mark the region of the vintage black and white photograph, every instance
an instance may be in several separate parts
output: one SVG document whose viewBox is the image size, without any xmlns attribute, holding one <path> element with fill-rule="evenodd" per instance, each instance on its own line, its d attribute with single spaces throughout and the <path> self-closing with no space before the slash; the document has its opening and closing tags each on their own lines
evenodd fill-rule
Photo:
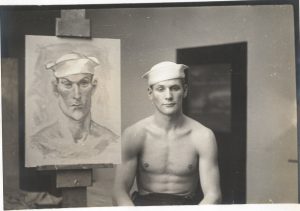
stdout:
<svg viewBox="0 0 300 211">
<path fill-rule="evenodd" d="M 49 6 L 1 6 L 1 62 L 3 185 L 3 205 L 5 210 L 86 207 L 172 206 L 185 209 L 182 205 L 200 206 L 204 205 L 285 204 L 295 204 L 295 210 L 299 208 L 299 183 L 298 164 L 299 146 L 297 131 L 297 84 L 299 20 L 298 1 L 275 1 L 252 1 L 220 2 L 112 4 Z"/>
</svg>

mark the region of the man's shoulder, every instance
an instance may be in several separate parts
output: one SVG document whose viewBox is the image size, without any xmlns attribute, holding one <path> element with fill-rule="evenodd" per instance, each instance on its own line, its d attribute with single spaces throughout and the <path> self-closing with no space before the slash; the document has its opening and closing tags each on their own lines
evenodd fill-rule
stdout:
<svg viewBox="0 0 300 211">
<path fill-rule="evenodd" d="M 199 122 L 194 119 L 191 118 L 186 116 L 187 123 L 195 132 L 208 133 L 212 132 L 212 130 L 206 126 Z"/>
<path fill-rule="evenodd" d="M 52 152 L 57 148 L 58 148 L 60 142 L 64 137 L 57 123 L 58 122 L 54 122 L 37 130 L 34 134 L 30 136 L 30 140 L 28 140 L 28 145 L 33 151 L 40 152 L 44 155 L 48 154 Z"/>
<path fill-rule="evenodd" d="M 152 116 L 145 118 L 136 122 L 125 129 L 122 136 L 126 139 L 129 139 L 133 141 L 139 141 L 143 140 L 146 134 L 147 127 L 151 124 L 151 122 Z"/>
<path fill-rule="evenodd" d="M 152 117 L 151 116 L 140 120 L 126 128 L 125 131 L 128 133 L 132 133 L 141 132 L 141 133 L 145 132 L 145 130 L 150 123 L 151 125 L 151 121 Z"/>
<path fill-rule="evenodd" d="M 193 119 L 188 117 L 188 123 L 192 129 L 192 133 L 191 138 L 193 144 L 198 153 L 202 155 L 202 156 L 207 155 L 215 155 L 216 153 L 217 146 L 215 136 L 212 130 L 197 121 Z"/>
<path fill-rule="evenodd" d="M 34 140 L 38 139 L 39 141 L 44 140 L 60 137 L 61 137 L 62 133 L 61 135 L 57 122 L 55 122 L 41 128 L 30 137 Z"/>
<path fill-rule="evenodd" d="M 187 118 L 187 122 L 189 126 L 192 130 L 192 135 L 196 141 L 197 143 L 202 142 L 202 143 L 207 141 L 210 142 L 210 140 L 214 140 L 215 139 L 213 131 L 209 128 L 201 123 L 189 117 L 185 117 Z"/>
</svg>

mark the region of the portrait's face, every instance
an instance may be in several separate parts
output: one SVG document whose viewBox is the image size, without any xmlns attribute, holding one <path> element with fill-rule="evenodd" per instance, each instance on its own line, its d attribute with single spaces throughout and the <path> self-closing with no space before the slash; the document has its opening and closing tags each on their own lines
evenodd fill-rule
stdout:
<svg viewBox="0 0 300 211">
<path fill-rule="evenodd" d="M 59 106 L 64 114 L 70 118 L 78 121 L 83 119 L 85 117 L 90 113 L 91 103 L 91 96 L 96 84 L 93 83 L 93 75 L 85 73 L 83 74 L 76 74 L 63 77 L 57 79 L 57 86 L 56 91 L 57 93 Z"/>
<path fill-rule="evenodd" d="M 158 111 L 163 114 L 168 115 L 176 114 L 177 113 L 182 111 L 182 101 L 184 97 L 186 97 L 187 93 L 187 89 L 186 85 L 184 85 L 181 79 L 171 79 L 169 80 L 161 81 L 161 82 L 154 84 L 151 89 L 150 87 L 148 90 L 149 97 Z"/>
</svg>

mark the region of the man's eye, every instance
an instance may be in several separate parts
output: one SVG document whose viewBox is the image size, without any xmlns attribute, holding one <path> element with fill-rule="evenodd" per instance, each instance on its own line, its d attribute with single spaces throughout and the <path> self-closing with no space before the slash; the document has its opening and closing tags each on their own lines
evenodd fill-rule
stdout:
<svg viewBox="0 0 300 211">
<path fill-rule="evenodd" d="M 175 86 L 171 88 L 173 91 L 177 91 L 181 89 L 180 88 L 179 86 Z"/>
<path fill-rule="evenodd" d="M 157 87 L 156 90 L 159 91 L 163 91 L 165 89 L 162 87 Z"/>
<path fill-rule="evenodd" d="M 67 82 L 63 82 L 62 84 L 65 88 L 69 88 L 68 89 L 72 87 L 72 83 Z"/>
<path fill-rule="evenodd" d="M 89 81 L 81 81 L 79 85 L 82 87 L 86 87 L 90 84 Z"/>
</svg>

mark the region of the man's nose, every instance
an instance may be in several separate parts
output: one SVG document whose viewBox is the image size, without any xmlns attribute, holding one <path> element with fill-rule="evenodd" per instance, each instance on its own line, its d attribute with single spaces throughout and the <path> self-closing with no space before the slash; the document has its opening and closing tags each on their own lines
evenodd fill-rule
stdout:
<svg viewBox="0 0 300 211">
<path fill-rule="evenodd" d="M 169 90 L 171 89 L 166 89 L 165 95 L 165 99 L 170 100 L 172 100 L 173 96 L 171 91 Z"/>
<path fill-rule="evenodd" d="M 76 84 L 74 84 L 74 99 L 80 99 L 81 98 L 81 94 L 79 86 Z"/>
</svg>

